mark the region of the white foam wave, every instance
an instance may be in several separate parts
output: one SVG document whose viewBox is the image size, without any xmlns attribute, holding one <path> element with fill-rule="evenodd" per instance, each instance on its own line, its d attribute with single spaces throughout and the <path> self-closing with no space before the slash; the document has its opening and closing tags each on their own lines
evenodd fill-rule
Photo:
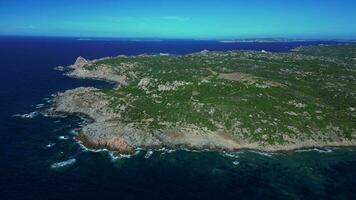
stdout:
<svg viewBox="0 0 356 200">
<path fill-rule="evenodd" d="M 304 149 L 296 150 L 296 152 L 308 152 L 315 151 L 321 153 L 329 153 L 333 152 L 333 150 L 329 148 L 321 148 L 323 149 L 319 148 L 314 148 L 310 149 Z"/>
<path fill-rule="evenodd" d="M 116 159 L 129 158 L 138 154 L 139 152 L 140 151 L 136 150 L 135 154 L 122 154 L 116 153 L 107 149 L 103 148 L 105 149 L 92 149 L 88 148 L 84 145 L 82 143 L 78 142 L 79 145 L 82 150 L 82 151 L 87 152 L 92 152 L 96 153 L 101 152 L 107 152 L 109 156 L 110 156 L 113 161 L 118 160 Z"/>
<path fill-rule="evenodd" d="M 67 136 L 59 136 L 58 139 L 63 140 L 68 140 L 70 138 Z"/>
<path fill-rule="evenodd" d="M 68 132 L 72 135 L 78 135 L 78 130 L 77 129 L 73 129 Z"/>
<path fill-rule="evenodd" d="M 232 161 L 233 165 L 239 165 L 239 161 L 233 161 L 233 163 Z"/>
<path fill-rule="evenodd" d="M 50 148 L 56 145 L 56 143 L 50 143 L 46 145 L 45 148 Z"/>
<path fill-rule="evenodd" d="M 34 106 L 36 107 L 35 108 L 39 109 L 43 107 L 44 107 L 45 104 L 38 104 Z"/>
<path fill-rule="evenodd" d="M 236 153 L 228 153 L 224 152 L 223 155 L 224 156 L 234 158 L 239 158 L 239 155 Z"/>
<path fill-rule="evenodd" d="M 250 149 L 250 152 L 260 155 L 268 157 L 272 157 L 274 155 L 271 153 L 264 152 L 258 151 L 251 151 Z"/>
<path fill-rule="evenodd" d="M 82 151 L 87 152 L 97 152 L 108 151 L 106 149 L 102 149 L 98 150 L 88 148 L 80 142 L 78 142 L 79 145 L 82 150 Z"/>
<path fill-rule="evenodd" d="M 168 153 L 173 153 L 177 151 L 178 150 L 171 149 L 166 152 Z"/>
<path fill-rule="evenodd" d="M 320 153 L 330 153 L 334 151 L 331 149 L 327 149 L 329 148 L 322 149 L 314 148 L 314 151 L 316 151 Z"/>
<path fill-rule="evenodd" d="M 152 150 L 148 150 L 150 151 L 147 151 L 144 157 L 146 159 L 150 158 L 153 154 L 154 152 Z"/>
<path fill-rule="evenodd" d="M 14 117 L 27 118 L 28 119 L 33 118 L 39 115 L 40 114 L 36 111 L 26 114 L 16 114 L 12 116 Z"/>
<path fill-rule="evenodd" d="M 114 161 L 120 159 L 126 158 L 130 158 L 136 154 L 131 155 L 127 154 L 121 154 L 115 153 L 111 151 L 108 151 L 109 156 L 110 156 L 112 161 Z"/>
<path fill-rule="evenodd" d="M 68 166 L 73 165 L 76 161 L 76 159 L 75 158 L 71 158 L 71 159 L 64 161 L 52 164 L 51 167 L 52 168 L 54 169 Z"/>
</svg>

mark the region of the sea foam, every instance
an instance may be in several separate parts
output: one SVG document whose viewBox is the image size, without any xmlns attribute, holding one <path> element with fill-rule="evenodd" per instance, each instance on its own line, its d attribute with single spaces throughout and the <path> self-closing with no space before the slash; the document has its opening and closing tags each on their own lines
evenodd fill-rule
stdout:
<svg viewBox="0 0 356 200">
<path fill-rule="evenodd" d="M 233 163 L 232 161 L 233 165 L 239 165 L 239 161 L 233 161 Z"/>
<path fill-rule="evenodd" d="M 149 158 L 153 155 L 154 152 L 152 150 L 148 150 L 145 155 L 144 158 L 148 159 Z"/>
<path fill-rule="evenodd" d="M 50 143 L 46 145 L 45 148 L 47 149 L 52 147 L 56 145 L 56 143 Z"/>
<path fill-rule="evenodd" d="M 249 152 L 257 154 L 262 156 L 271 157 L 273 156 L 273 153 L 269 153 L 260 151 L 249 150 Z"/>
<path fill-rule="evenodd" d="M 64 161 L 52 164 L 51 167 L 51 168 L 56 169 L 56 168 L 60 168 L 72 165 L 76 162 L 76 159 L 75 158 L 71 158 L 71 159 Z"/>
<path fill-rule="evenodd" d="M 34 108 L 38 109 L 42 108 L 46 105 L 44 104 L 38 104 L 34 106 L 36 107 Z"/>
<path fill-rule="evenodd" d="M 31 112 L 27 114 L 16 114 L 12 116 L 14 117 L 27 118 L 28 119 L 33 118 L 39 115 L 39 112 L 35 111 L 33 112 Z"/>
<path fill-rule="evenodd" d="M 78 142 L 79 145 L 83 152 L 92 152 L 96 153 L 101 152 L 107 152 L 110 157 L 112 161 L 114 161 L 118 159 L 127 158 L 131 158 L 131 157 L 136 155 L 140 152 L 138 151 L 136 151 L 135 154 L 122 154 L 116 153 L 105 148 L 101 149 L 94 149 L 88 148 L 80 142 Z"/>
<path fill-rule="evenodd" d="M 311 149 L 304 149 L 296 150 L 296 152 L 310 152 L 315 151 L 319 153 L 329 153 L 333 152 L 333 150 L 329 148 L 313 148 Z"/>
<path fill-rule="evenodd" d="M 235 158 L 239 158 L 239 157 L 238 153 L 228 153 L 224 152 L 222 155 L 228 157 Z"/>
<path fill-rule="evenodd" d="M 63 140 L 68 140 L 70 138 L 67 136 L 59 136 L 58 139 Z"/>
</svg>

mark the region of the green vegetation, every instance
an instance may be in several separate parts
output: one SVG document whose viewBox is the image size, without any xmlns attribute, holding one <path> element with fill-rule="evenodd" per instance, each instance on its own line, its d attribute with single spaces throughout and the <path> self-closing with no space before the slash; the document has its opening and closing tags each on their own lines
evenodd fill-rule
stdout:
<svg viewBox="0 0 356 200">
<path fill-rule="evenodd" d="M 334 46 L 316 46 L 299 48 L 290 53 L 275 53 L 248 51 L 204 52 L 186 55 L 160 55 L 108 58 L 84 66 L 88 70 L 98 70 L 102 65 L 110 66 L 113 72 L 128 77 L 128 86 L 112 89 L 102 90 L 110 100 L 110 108 L 121 115 L 120 120 L 127 123 L 132 123 L 144 129 L 160 129 L 171 126 L 194 125 L 216 131 L 223 131 L 248 140 L 269 144 L 282 144 L 293 138 L 300 140 L 312 139 L 327 141 L 333 141 L 339 138 L 355 139 L 356 117 L 356 45 L 338 45 Z"/>
</svg>

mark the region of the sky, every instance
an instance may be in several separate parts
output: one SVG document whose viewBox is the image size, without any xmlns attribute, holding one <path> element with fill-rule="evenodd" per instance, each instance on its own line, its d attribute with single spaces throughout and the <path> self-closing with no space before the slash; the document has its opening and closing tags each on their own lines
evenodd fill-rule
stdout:
<svg viewBox="0 0 356 200">
<path fill-rule="evenodd" d="M 0 35 L 64 36 L 87 37 L 117 37 L 140 38 L 183 38 L 206 39 L 230 39 L 268 37 L 301 38 L 333 38 L 356 39 L 356 0 L 0 0 Z"/>
</svg>

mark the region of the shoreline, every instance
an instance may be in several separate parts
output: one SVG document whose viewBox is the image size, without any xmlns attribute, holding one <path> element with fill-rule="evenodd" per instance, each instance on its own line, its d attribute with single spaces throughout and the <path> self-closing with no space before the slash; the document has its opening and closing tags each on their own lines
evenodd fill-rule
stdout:
<svg viewBox="0 0 356 200">
<path fill-rule="evenodd" d="M 79 87 L 56 95 L 51 109 L 53 113 L 63 113 L 68 115 L 77 114 L 83 115 L 90 120 L 85 126 L 80 128 L 81 133 L 75 137 L 84 145 L 94 149 L 107 149 L 114 152 L 123 153 L 134 153 L 136 148 L 142 148 L 148 150 L 153 150 L 163 148 L 175 150 L 178 149 L 185 149 L 201 151 L 207 150 L 211 151 L 228 152 L 234 152 L 242 150 L 251 150 L 265 152 L 285 152 L 306 149 L 336 147 L 356 147 L 356 138 L 349 139 L 339 138 L 335 141 L 309 139 L 287 138 L 288 143 L 282 144 L 270 144 L 258 142 L 251 142 L 235 136 L 227 130 L 219 131 L 213 131 L 209 130 L 189 124 L 185 124 L 177 126 L 169 126 L 165 129 L 149 130 L 135 127 L 132 123 L 126 124 L 119 120 L 111 121 L 114 119 L 120 119 L 121 116 L 107 109 L 108 101 L 104 94 L 100 93 L 99 89 L 92 87 Z M 79 56 L 74 64 L 66 67 L 67 73 L 64 74 L 74 78 L 98 80 L 107 82 L 114 85 L 110 88 L 114 89 L 124 87 L 128 84 L 128 78 L 124 75 L 118 75 L 114 73 L 111 68 L 105 65 L 99 69 L 87 70 L 84 66 L 93 64 L 97 61 L 103 60 L 107 58 L 98 59 L 90 61 Z"/>
<path fill-rule="evenodd" d="M 210 149 L 193 149 L 183 148 L 169 149 L 165 147 L 158 148 L 152 149 L 147 149 L 137 148 L 130 154 L 121 153 L 116 151 L 105 148 L 98 148 L 86 146 L 83 141 L 78 138 L 75 134 L 72 139 L 82 147 L 85 151 L 96 152 L 108 152 L 110 156 L 114 159 L 121 158 L 129 158 L 136 155 L 142 151 L 149 152 L 164 152 L 171 153 L 179 151 L 191 152 L 195 153 L 206 152 L 215 152 L 220 153 L 224 155 L 235 154 L 243 153 L 247 152 L 261 155 L 270 157 L 277 154 L 281 154 L 300 153 L 304 152 L 315 151 L 321 153 L 330 153 L 336 150 L 347 150 L 356 151 L 356 145 L 348 146 L 327 146 L 305 147 L 300 148 L 285 150 L 267 151 L 256 149 L 248 148 L 244 148 L 238 149 L 234 151 L 214 150 Z M 77 128 L 72 130 L 79 130 Z"/>
<path fill-rule="evenodd" d="M 135 155 L 137 150 L 154 151 L 162 151 L 160 150 L 175 151 L 180 150 L 194 152 L 209 152 L 232 153 L 236 153 L 242 151 L 253 151 L 261 153 L 293 153 L 298 151 L 320 149 L 337 148 L 341 148 L 352 149 L 356 148 L 356 144 L 334 142 L 334 144 L 318 145 L 313 145 L 309 146 L 305 145 L 300 145 L 274 146 L 270 146 L 273 148 L 257 147 L 258 148 L 250 147 L 243 147 L 231 150 L 225 149 L 204 147 L 202 148 L 187 147 L 182 145 L 174 146 L 157 146 L 149 148 L 135 147 L 137 148 L 129 148 L 132 150 L 126 151 L 119 151 L 116 149 L 110 148 L 110 146 L 97 144 L 88 140 L 87 136 L 83 133 L 83 129 L 87 126 L 95 123 L 95 119 L 84 113 L 76 112 L 77 113 L 59 112 L 58 114 L 66 116 L 72 115 L 77 116 L 83 119 L 83 123 L 85 123 L 82 127 L 74 129 L 76 133 L 74 136 L 74 140 L 89 150 L 94 152 L 99 151 L 107 151 L 111 152 L 115 154 L 131 156 L 131 155 Z M 55 115 L 50 114 L 50 116 L 55 117 Z"/>
<path fill-rule="evenodd" d="M 136 155 L 141 151 L 145 151 L 147 152 L 151 151 L 156 152 L 167 152 L 169 153 L 178 151 L 182 151 L 198 153 L 203 152 L 215 152 L 224 154 L 239 153 L 249 152 L 263 155 L 268 153 L 267 157 L 273 156 L 273 154 L 283 154 L 296 153 L 310 151 L 314 151 L 322 153 L 329 153 L 335 150 L 343 149 L 356 151 L 356 145 L 333 145 L 319 146 L 315 146 L 296 148 L 285 150 L 278 150 L 272 151 L 250 148 L 243 148 L 231 151 L 219 150 L 206 148 L 200 149 L 192 149 L 181 147 L 183 148 L 169 148 L 163 147 L 151 149 L 136 148 L 130 153 L 119 152 L 117 151 L 102 147 L 100 148 L 91 145 L 87 145 L 78 135 L 81 133 L 77 133 L 77 134 L 73 136 L 73 140 L 81 146 L 85 151 L 96 152 L 107 152 L 115 159 L 114 157 L 118 157 L 129 158 Z M 80 128 L 76 128 L 75 130 L 80 130 Z"/>
</svg>

